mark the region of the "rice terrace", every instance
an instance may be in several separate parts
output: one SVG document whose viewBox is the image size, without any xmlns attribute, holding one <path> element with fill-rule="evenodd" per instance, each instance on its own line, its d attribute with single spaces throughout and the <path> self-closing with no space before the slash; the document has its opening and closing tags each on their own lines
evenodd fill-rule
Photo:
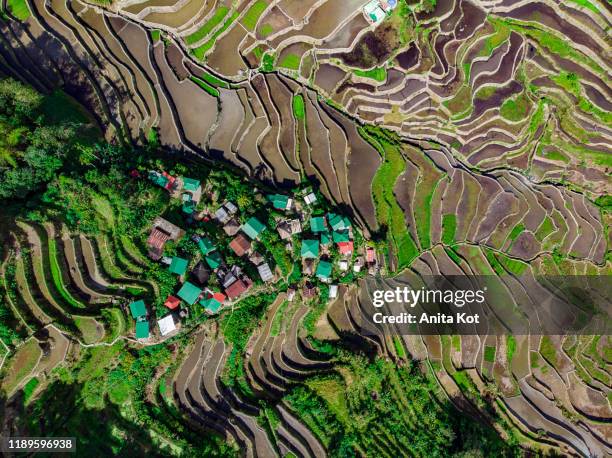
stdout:
<svg viewBox="0 0 612 458">
<path fill-rule="evenodd" d="M 72 451 L 78 456 L 291 457 L 410 457 L 612 456 L 612 2 L 600 0 L 0 0 L 0 448 L 6 456 L 45 456 Z M 407 315 L 442 317 L 447 312 L 468 314 L 478 327 L 452 327 L 446 319 L 433 331 Z"/>
</svg>

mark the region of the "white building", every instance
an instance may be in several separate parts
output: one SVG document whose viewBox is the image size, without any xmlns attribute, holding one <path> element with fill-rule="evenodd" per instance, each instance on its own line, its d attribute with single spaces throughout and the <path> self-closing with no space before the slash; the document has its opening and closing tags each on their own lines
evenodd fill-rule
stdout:
<svg viewBox="0 0 612 458">
<path fill-rule="evenodd" d="M 257 268 L 260 276 L 262 280 L 262 281 L 266 282 L 271 280 L 273 279 L 273 275 L 268 264 L 269 263 L 264 263 L 257 266 Z"/>
<path fill-rule="evenodd" d="M 304 197 L 304 200 L 307 205 L 313 205 L 315 202 L 316 204 L 317 199 L 315 194 L 311 192 Z"/>
<path fill-rule="evenodd" d="M 330 299 L 334 299 L 337 297 L 338 291 L 338 285 L 334 284 L 331 284 L 329 288 L 329 297 Z"/>
<path fill-rule="evenodd" d="M 177 329 L 176 328 L 176 327 L 173 316 L 174 315 L 170 314 L 157 321 L 161 335 L 165 336 L 172 332 Z"/>
</svg>

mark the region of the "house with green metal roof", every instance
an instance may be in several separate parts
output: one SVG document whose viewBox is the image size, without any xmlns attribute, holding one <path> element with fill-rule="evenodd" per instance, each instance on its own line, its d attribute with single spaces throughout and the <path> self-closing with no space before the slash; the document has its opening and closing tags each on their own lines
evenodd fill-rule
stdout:
<svg viewBox="0 0 612 458">
<path fill-rule="evenodd" d="M 329 280 L 331 277 L 332 269 L 332 265 L 330 262 L 326 261 L 320 261 L 317 267 L 316 271 L 316 275 L 320 280 L 325 281 Z"/>
<path fill-rule="evenodd" d="M 159 186 L 164 188 L 168 185 L 169 179 L 160 173 L 155 171 L 150 171 L 148 177 L 150 181 Z"/>
<path fill-rule="evenodd" d="M 345 217 L 332 213 L 328 213 L 327 216 L 328 221 L 331 227 L 334 231 L 347 230 L 350 226 L 350 221 Z"/>
<path fill-rule="evenodd" d="M 222 264 L 223 260 L 221 254 L 217 251 L 208 252 L 210 253 L 205 256 L 205 259 L 208 265 L 209 265 L 211 269 L 215 269 L 217 268 Z"/>
<path fill-rule="evenodd" d="M 322 232 L 320 236 L 321 244 L 323 245 L 327 245 L 331 243 L 331 236 L 328 230 L 324 232 Z"/>
<path fill-rule="evenodd" d="M 344 230 L 342 231 L 333 231 L 332 236 L 334 243 L 348 242 L 350 239 L 348 230 Z"/>
<path fill-rule="evenodd" d="M 130 311 L 133 318 L 137 320 L 142 317 L 145 317 L 147 313 L 145 304 L 144 300 L 138 300 L 129 304 Z"/>
<path fill-rule="evenodd" d="M 201 185 L 199 180 L 191 178 L 183 177 L 183 189 L 190 192 L 194 192 L 194 193 L 198 191 Z"/>
<path fill-rule="evenodd" d="M 321 216 L 319 217 L 314 217 L 310 219 L 311 231 L 314 233 L 318 233 L 323 232 L 327 230 L 325 219 L 325 218 Z"/>
<path fill-rule="evenodd" d="M 213 313 L 217 312 L 221 306 L 221 304 L 218 300 L 211 296 L 211 297 L 201 300 L 200 303 L 205 309 Z"/>
<path fill-rule="evenodd" d="M 262 223 L 255 217 L 251 217 L 246 223 L 242 225 L 241 229 L 253 240 L 257 239 L 258 236 L 265 230 L 266 226 Z"/>
<path fill-rule="evenodd" d="M 195 211 L 196 205 L 195 201 L 191 200 L 187 201 L 185 201 L 182 206 L 182 212 L 188 215 L 192 214 Z"/>
<path fill-rule="evenodd" d="M 203 255 L 205 256 L 215 249 L 215 247 L 213 243 L 209 238 L 205 237 L 198 239 L 198 245 Z"/>
<path fill-rule="evenodd" d="M 174 255 L 169 266 L 169 271 L 174 274 L 181 276 L 185 274 L 188 266 L 188 261 L 189 260 L 175 256 Z"/>
<path fill-rule="evenodd" d="M 319 254 L 319 240 L 303 240 L 301 248 L 301 258 L 312 259 L 318 258 Z"/>
<path fill-rule="evenodd" d="M 202 291 L 202 290 L 195 285 L 187 281 L 186 281 L 180 289 L 177 294 L 177 296 L 186 302 L 190 305 L 193 305 L 198 299 Z"/>
<path fill-rule="evenodd" d="M 136 322 L 135 335 L 136 339 L 145 339 L 149 337 L 149 322 L 145 320 L 144 321 L 140 321 Z"/>
<path fill-rule="evenodd" d="M 292 204 L 292 199 L 287 196 L 279 194 L 271 194 L 266 196 L 268 201 L 271 202 L 274 208 L 280 210 L 286 210 L 290 208 Z"/>
</svg>

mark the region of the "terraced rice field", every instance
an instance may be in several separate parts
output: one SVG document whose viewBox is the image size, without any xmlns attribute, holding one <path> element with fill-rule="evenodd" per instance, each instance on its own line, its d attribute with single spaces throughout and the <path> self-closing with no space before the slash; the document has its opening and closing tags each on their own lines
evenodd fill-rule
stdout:
<svg viewBox="0 0 612 458">
<path fill-rule="evenodd" d="M 477 335 L 473 336 L 398 336 L 393 326 L 378 329 L 361 320 L 375 288 L 418 283 L 430 275 L 499 275 L 501 296 L 509 291 L 536 304 L 538 275 L 611 275 L 609 195 L 611 191 L 612 95 L 609 33 L 612 14 L 608 1 L 501 1 L 437 0 L 431 10 L 404 1 L 377 26 L 370 25 L 360 10 L 367 1 L 176 1 L 172 0 L 93 2 L 76 0 L 4 1 L 0 22 L 0 71 L 48 93 L 60 87 L 84 106 L 108 138 L 117 137 L 140 148 L 152 132 L 163 149 L 223 163 L 263 183 L 287 191 L 306 181 L 317 185 L 325 198 L 343 208 L 384 253 L 383 277 L 372 277 L 346 289 L 319 317 L 303 302 L 272 301 L 241 349 L 212 323 L 164 354 L 158 372 L 152 373 L 146 401 L 168 417 L 167 430 L 186 424 L 190 435 L 214 433 L 235 445 L 247 456 L 322 456 L 341 449 L 342 435 L 354 434 L 353 451 L 360 455 L 400 456 L 407 453 L 391 424 L 401 424 L 405 435 L 421 434 L 415 425 L 424 412 L 412 409 L 411 399 L 425 394 L 410 390 L 408 360 L 420 359 L 431 399 L 449 401 L 532 452 L 604 457 L 612 454 L 610 336 Z M 10 233 L 11 255 L 2 260 L 3 295 L 14 314 L 15 335 L 6 339 L 3 391 L 11 394 L 35 375 L 50 372 L 77 344 L 94 362 L 134 335 L 122 306 L 136 292 L 159 302 L 164 285 L 147 275 L 151 264 L 137 239 L 117 234 L 115 203 L 99 195 L 92 202 L 103 229 L 99 234 L 68 230 L 60 224 L 21 221 Z M 367 432 L 349 427 L 370 397 L 382 394 L 397 414 Z M 374 376 L 328 349 L 338 340 L 361 353 L 388 359 Z M 358 387 L 357 378 L 385 380 L 385 387 Z M 53 350 L 44 362 L 35 346 L 53 340 Z M 110 396 L 121 406 L 126 390 L 118 381 Z M 311 336 L 303 323 L 318 323 L 320 340 Z M 354 398 L 337 395 L 352 386 Z M 37 334 L 52 325 L 51 336 Z"/>
</svg>

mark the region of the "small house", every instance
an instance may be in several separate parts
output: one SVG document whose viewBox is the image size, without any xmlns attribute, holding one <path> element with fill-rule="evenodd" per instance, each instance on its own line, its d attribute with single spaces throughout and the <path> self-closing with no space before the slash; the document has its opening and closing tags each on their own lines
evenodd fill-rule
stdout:
<svg viewBox="0 0 612 458">
<path fill-rule="evenodd" d="M 251 244 L 250 240 L 241 233 L 240 233 L 230 242 L 229 246 L 236 255 L 240 257 L 244 256 L 245 254 L 249 252 L 251 248 Z"/>
<path fill-rule="evenodd" d="M 234 236 L 240 229 L 240 224 L 237 218 L 233 217 L 229 219 L 229 220 L 223 227 L 224 232 L 229 236 Z"/>
<path fill-rule="evenodd" d="M 199 180 L 191 178 L 183 177 L 182 182 L 183 180 L 183 190 L 188 192 L 192 194 L 200 193 L 201 191 L 201 185 Z"/>
<path fill-rule="evenodd" d="M 281 239 L 282 240 L 286 240 L 290 238 L 292 234 L 291 226 L 288 221 L 281 221 L 277 226 L 277 231 Z"/>
<path fill-rule="evenodd" d="M 350 222 L 347 217 L 342 216 L 334 213 L 327 213 L 327 219 L 333 231 L 341 231 L 348 230 L 351 226 Z"/>
<path fill-rule="evenodd" d="M 144 300 L 138 300 L 129 304 L 130 313 L 135 320 L 138 320 L 142 318 L 145 318 L 147 314 L 146 306 Z"/>
<path fill-rule="evenodd" d="M 168 309 L 173 310 L 179 307 L 180 303 L 180 299 L 172 295 L 168 295 L 166 300 L 164 304 Z"/>
<path fill-rule="evenodd" d="M 303 275 L 308 276 L 310 276 L 314 274 L 315 268 L 315 260 L 313 259 L 304 259 L 302 264 L 302 271 Z"/>
<path fill-rule="evenodd" d="M 336 284 L 332 284 L 329 288 L 329 297 L 330 299 L 334 299 L 337 297 L 338 293 L 338 285 Z"/>
<path fill-rule="evenodd" d="M 138 321 L 136 322 L 135 331 L 135 337 L 138 339 L 145 339 L 149 338 L 150 332 L 149 326 L 149 322 L 145 320 L 141 320 L 143 321 Z"/>
<path fill-rule="evenodd" d="M 338 242 L 338 247 L 340 254 L 345 255 L 343 256 L 348 256 L 352 254 L 354 248 L 353 243 L 352 241 L 344 241 L 342 242 Z"/>
<path fill-rule="evenodd" d="M 296 291 L 293 287 L 289 287 L 287 290 L 287 299 L 289 302 L 293 301 L 294 297 L 295 297 Z"/>
<path fill-rule="evenodd" d="M 200 304 L 210 313 L 217 313 L 225 299 L 225 295 L 219 292 L 214 293 L 209 291 L 205 298 L 200 301 Z"/>
<path fill-rule="evenodd" d="M 209 253 L 205 256 L 205 260 L 211 269 L 217 269 L 223 262 L 222 255 L 216 250 Z"/>
<path fill-rule="evenodd" d="M 177 226 L 160 217 L 156 217 L 153 223 L 153 227 L 147 240 L 148 256 L 154 260 L 158 260 L 162 257 L 165 244 L 168 240 L 178 240 L 185 232 Z"/>
<path fill-rule="evenodd" d="M 252 285 L 252 281 L 248 277 L 244 276 L 238 279 L 233 283 L 227 287 L 225 291 L 227 296 L 232 300 L 238 297 L 248 291 Z"/>
<path fill-rule="evenodd" d="M 265 230 L 266 226 L 262 223 L 255 217 L 251 217 L 245 224 L 243 224 L 241 228 L 244 233 L 249 236 L 252 240 L 256 240 L 263 231 Z"/>
<path fill-rule="evenodd" d="M 337 231 L 335 229 L 332 233 L 332 238 L 334 242 L 339 244 L 345 242 L 349 242 L 350 238 L 348 230 L 341 230 Z"/>
<path fill-rule="evenodd" d="M 267 200 L 271 203 L 274 208 L 278 210 L 289 210 L 291 207 L 293 202 L 292 199 L 287 196 L 279 194 L 272 194 L 267 196 Z"/>
<path fill-rule="evenodd" d="M 321 281 L 326 282 L 330 280 L 332 271 L 332 264 L 328 261 L 323 261 L 323 260 L 319 262 L 319 263 L 316 270 L 316 275 Z"/>
<path fill-rule="evenodd" d="M 313 192 L 309 192 L 304 198 L 304 202 L 308 205 L 312 205 L 316 203 L 317 202 L 317 198 L 316 196 Z"/>
<path fill-rule="evenodd" d="M 176 295 L 188 304 L 193 305 L 197 301 L 202 292 L 202 290 L 195 285 L 187 281 L 182 285 L 182 286 Z"/>
<path fill-rule="evenodd" d="M 376 259 L 375 250 L 371 247 L 367 247 L 366 250 L 366 263 L 369 264 L 374 264 L 376 263 Z"/>
<path fill-rule="evenodd" d="M 215 247 L 213 243 L 209 238 L 205 237 L 202 237 L 198 239 L 197 243 L 202 255 L 206 256 L 207 255 L 215 249 Z"/>
<path fill-rule="evenodd" d="M 310 282 L 306 282 L 303 287 L 302 292 L 303 297 L 306 298 L 311 298 L 316 296 L 316 287 L 311 283 Z"/>
<path fill-rule="evenodd" d="M 325 218 L 321 216 L 322 217 L 314 217 L 310 219 L 311 231 L 314 233 L 319 233 L 327 231 L 326 223 Z"/>
<path fill-rule="evenodd" d="M 230 215 L 224 207 L 222 205 L 214 214 L 214 216 L 217 221 L 222 224 L 226 224 L 229 220 L 230 219 Z"/>
<path fill-rule="evenodd" d="M 196 265 L 191 272 L 191 276 L 199 285 L 203 286 L 207 284 L 210 276 L 210 272 L 209 271 L 202 261 L 199 261 Z"/>
<path fill-rule="evenodd" d="M 171 333 L 176 330 L 176 325 L 172 314 L 169 314 L 157 321 L 161 336 L 165 336 Z"/>
<path fill-rule="evenodd" d="M 252 263 L 256 266 L 257 266 L 263 262 L 264 260 L 263 256 L 259 253 L 259 252 L 255 251 L 249 256 L 249 261 Z"/>
<path fill-rule="evenodd" d="M 267 282 L 272 280 L 273 279 L 273 275 L 269 266 L 267 263 L 262 263 L 264 264 L 260 264 L 257 268 L 262 281 Z"/>
<path fill-rule="evenodd" d="M 355 273 L 359 273 L 360 272 L 364 265 L 364 260 L 362 256 L 359 256 L 355 258 L 355 261 L 353 266 L 353 270 Z"/>
<path fill-rule="evenodd" d="M 229 214 L 232 215 L 236 214 L 238 212 L 238 208 L 235 204 L 230 201 L 226 201 L 223 205 Z"/>
<path fill-rule="evenodd" d="M 169 266 L 169 271 L 174 274 L 181 276 L 185 274 L 188 266 L 188 261 L 189 260 L 175 256 L 174 255 Z"/>
<path fill-rule="evenodd" d="M 307 259 L 313 259 L 318 258 L 319 254 L 319 240 L 311 240 L 307 239 L 302 241 L 301 252 L 301 257 Z"/>
<path fill-rule="evenodd" d="M 362 12 L 366 19 L 372 24 L 377 24 L 383 21 L 385 17 L 385 12 L 380 5 L 379 0 L 372 0 L 366 4 L 363 8 Z"/>
<path fill-rule="evenodd" d="M 349 267 L 349 264 L 347 260 L 340 260 L 339 263 L 339 269 L 342 271 L 347 271 Z"/>
</svg>

